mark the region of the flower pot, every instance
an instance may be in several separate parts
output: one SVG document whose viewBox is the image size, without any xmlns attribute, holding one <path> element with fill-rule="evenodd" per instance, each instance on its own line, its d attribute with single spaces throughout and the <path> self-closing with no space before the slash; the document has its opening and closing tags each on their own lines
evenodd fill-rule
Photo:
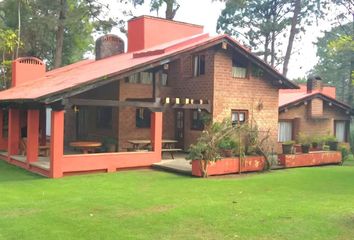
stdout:
<svg viewBox="0 0 354 240">
<path fill-rule="evenodd" d="M 316 142 L 312 142 L 312 147 L 313 149 L 317 149 L 318 147 L 318 143 Z"/>
<path fill-rule="evenodd" d="M 222 149 L 222 155 L 225 157 L 231 157 L 232 155 L 233 150 L 231 149 Z"/>
<path fill-rule="evenodd" d="M 311 146 L 307 144 L 305 145 L 301 145 L 302 154 L 303 153 L 309 153 L 310 147 Z"/>
<path fill-rule="evenodd" d="M 283 155 L 284 154 L 292 154 L 292 152 L 293 144 L 282 144 Z"/>
<path fill-rule="evenodd" d="M 331 151 L 336 151 L 338 148 L 338 141 L 330 141 L 328 142 L 329 148 Z"/>
</svg>

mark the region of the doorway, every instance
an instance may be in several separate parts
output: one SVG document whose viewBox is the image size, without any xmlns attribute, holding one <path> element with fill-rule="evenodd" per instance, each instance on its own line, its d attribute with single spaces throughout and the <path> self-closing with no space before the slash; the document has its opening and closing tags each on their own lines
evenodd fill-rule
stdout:
<svg viewBox="0 0 354 240">
<path fill-rule="evenodd" d="M 182 109 L 177 109 L 175 112 L 175 137 L 178 142 L 177 144 L 176 144 L 178 148 L 183 148 L 184 144 L 184 128 L 185 124 L 184 119 L 184 110 Z"/>
</svg>

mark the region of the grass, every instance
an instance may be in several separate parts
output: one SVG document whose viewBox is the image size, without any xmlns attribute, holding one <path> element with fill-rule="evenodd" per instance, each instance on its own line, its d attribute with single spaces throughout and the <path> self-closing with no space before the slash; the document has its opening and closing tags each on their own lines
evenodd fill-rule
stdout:
<svg viewBox="0 0 354 240">
<path fill-rule="evenodd" d="M 161 172 L 146 170 L 68 177 L 56 180 L 43 178 L 24 171 L 0 161 L 0 239 L 55 239 L 195 239 L 332 239 L 354 239 L 354 164 L 348 161 L 347 166 L 334 166 L 281 170 L 263 174 L 254 174 L 236 178 L 231 177 L 203 179 L 193 178 Z"/>
</svg>

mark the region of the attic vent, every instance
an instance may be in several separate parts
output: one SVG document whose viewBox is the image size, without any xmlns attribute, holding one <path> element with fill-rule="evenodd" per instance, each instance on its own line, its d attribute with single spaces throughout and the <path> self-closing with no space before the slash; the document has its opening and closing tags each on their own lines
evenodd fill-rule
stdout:
<svg viewBox="0 0 354 240">
<path fill-rule="evenodd" d="M 124 41 L 116 35 L 110 34 L 109 35 L 105 35 L 101 37 L 96 40 L 95 50 L 96 60 L 97 60 L 124 53 Z"/>
<path fill-rule="evenodd" d="M 25 58 L 20 58 L 17 60 L 19 63 L 26 64 L 39 65 L 43 65 L 43 62 L 40 60 L 36 58 L 32 57 L 23 57 Z"/>
</svg>

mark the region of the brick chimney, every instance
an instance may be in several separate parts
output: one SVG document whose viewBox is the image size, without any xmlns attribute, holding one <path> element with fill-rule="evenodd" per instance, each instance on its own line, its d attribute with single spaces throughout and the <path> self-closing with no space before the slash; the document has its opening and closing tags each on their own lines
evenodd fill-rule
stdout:
<svg viewBox="0 0 354 240">
<path fill-rule="evenodd" d="M 148 16 L 140 16 L 132 19 L 128 21 L 128 52 L 132 52 L 137 51 L 175 40 L 176 40 L 203 33 L 203 26 L 197 25 L 154 17 Z"/>
<path fill-rule="evenodd" d="M 96 40 L 95 47 L 95 52 L 96 60 L 104 59 L 105 58 L 123 53 L 124 53 L 124 42 L 122 39 L 115 35 L 111 34 L 107 34 L 107 35 L 102 36 Z"/>
<path fill-rule="evenodd" d="M 22 57 L 24 58 L 19 58 L 13 61 L 12 64 L 12 87 L 16 87 L 44 76 L 46 71 L 46 67 L 44 63 L 40 59 L 33 57 Z"/>
<path fill-rule="evenodd" d="M 313 77 L 309 77 L 307 81 L 307 93 L 310 93 L 314 91 L 319 91 L 321 92 L 323 88 L 323 84 L 322 80 L 319 76 L 315 76 Z"/>
</svg>

